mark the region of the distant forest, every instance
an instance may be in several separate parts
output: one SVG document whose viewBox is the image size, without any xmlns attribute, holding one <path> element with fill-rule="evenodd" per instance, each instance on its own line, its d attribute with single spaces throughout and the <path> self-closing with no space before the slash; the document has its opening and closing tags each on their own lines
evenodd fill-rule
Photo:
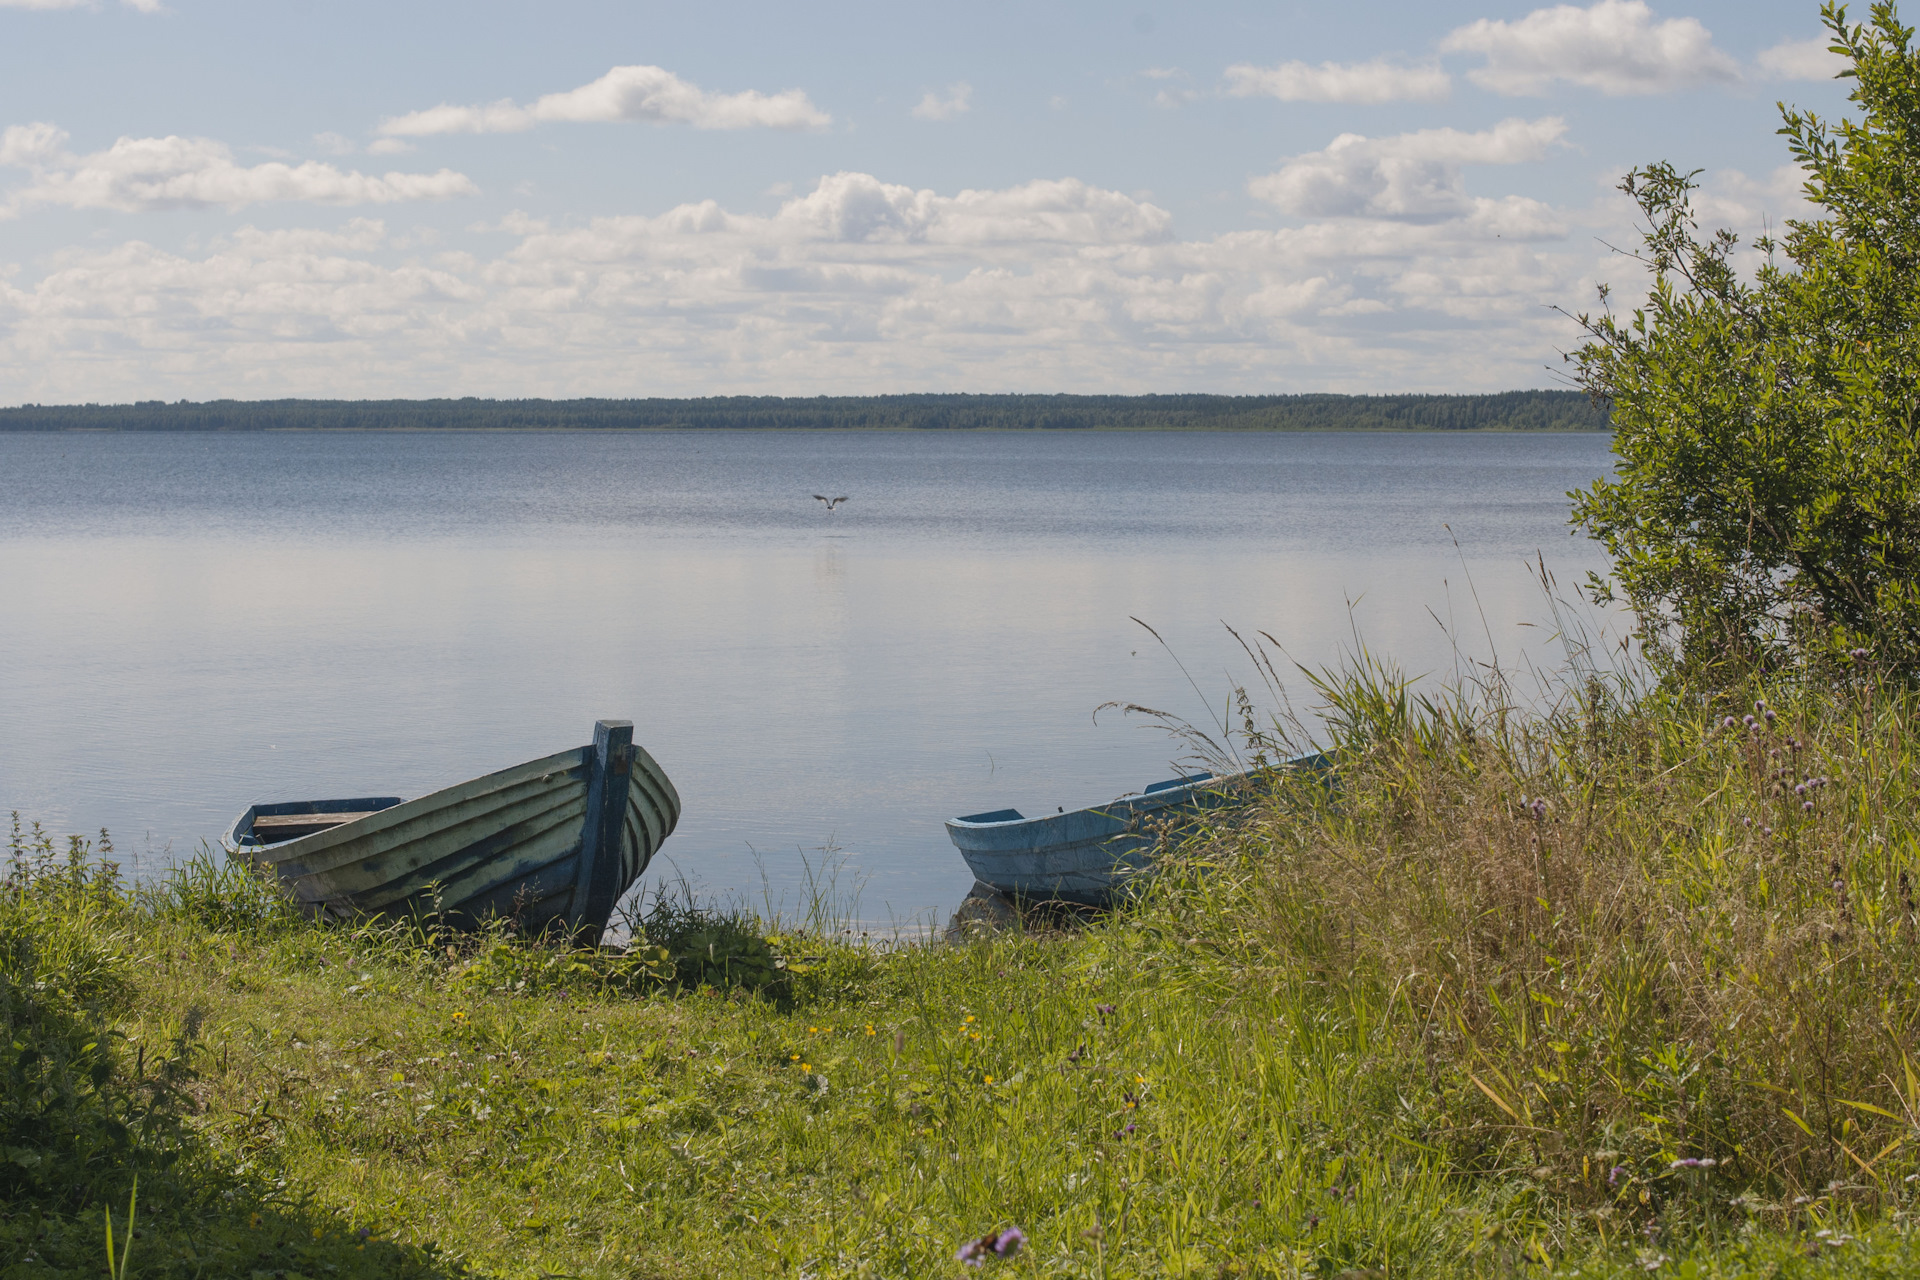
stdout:
<svg viewBox="0 0 1920 1280">
<path fill-rule="evenodd" d="M 0 410 L 0 431 L 113 430 L 129 431 L 663 429 L 712 428 L 795 429 L 951 429 L 1458 430 L 1604 430 L 1608 417 L 1575 391 L 1516 391 L 1481 395 L 1148 395 L 1144 396 L 915 394 L 850 397 L 750 397 L 541 400 L 444 399 L 367 401 L 317 400 L 139 402 L 131 405 L 28 405 Z"/>
</svg>

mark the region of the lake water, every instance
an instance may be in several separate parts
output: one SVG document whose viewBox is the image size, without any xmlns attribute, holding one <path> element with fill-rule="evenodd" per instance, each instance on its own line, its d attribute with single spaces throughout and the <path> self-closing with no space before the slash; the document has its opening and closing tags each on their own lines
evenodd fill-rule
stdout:
<svg viewBox="0 0 1920 1280">
<path fill-rule="evenodd" d="M 1455 633 L 1472 653 L 1537 650 L 1549 610 L 1528 567 L 1538 553 L 1567 585 L 1605 563 L 1591 543 L 1568 535 L 1565 494 L 1611 468 L 1606 435 L 1067 433 L 703 433 L 108 434 L 0 435 L 0 805 L 64 831 L 109 828 L 136 874 L 152 874 L 259 799 L 418 793 L 587 740 L 596 717 L 626 717 L 680 789 L 685 816 L 642 885 L 682 877 L 703 895 L 792 909 L 823 865 L 838 866 L 837 891 L 873 924 L 944 918 L 972 883 L 940 824 L 949 816 L 1011 806 L 1035 813 L 1096 803 L 1170 775 L 1178 748 L 1162 733 L 1095 707 L 1116 699 L 1205 720 L 1254 671 L 1222 624 L 1269 633 L 1298 662 L 1334 662 L 1356 635 L 1412 672 L 1451 669 Z M 810 495 L 848 496 L 832 514 Z M 1133 618 L 1158 630 L 1177 662 Z"/>
</svg>

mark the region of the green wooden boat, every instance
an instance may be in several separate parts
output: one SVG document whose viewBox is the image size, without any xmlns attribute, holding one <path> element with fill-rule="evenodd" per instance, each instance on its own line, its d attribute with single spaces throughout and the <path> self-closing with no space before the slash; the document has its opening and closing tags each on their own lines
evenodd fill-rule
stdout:
<svg viewBox="0 0 1920 1280">
<path fill-rule="evenodd" d="M 597 723 L 592 743 L 491 773 L 409 801 L 394 796 L 258 803 L 242 812 L 221 841 L 231 855 L 271 870 L 299 902 L 316 912 L 337 916 L 437 916 L 452 925 L 470 927 L 490 917 L 510 917 L 526 933 L 561 929 L 587 942 L 598 942 L 618 901 L 639 877 L 677 823 L 682 806 L 677 791 L 652 756 L 632 741 L 632 722 L 606 719 Z"/>
</svg>

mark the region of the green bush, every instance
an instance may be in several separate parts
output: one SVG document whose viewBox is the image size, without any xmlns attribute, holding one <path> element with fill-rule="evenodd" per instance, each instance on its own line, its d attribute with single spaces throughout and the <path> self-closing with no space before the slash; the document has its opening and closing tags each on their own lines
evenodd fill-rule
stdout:
<svg viewBox="0 0 1920 1280">
<path fill-rule="evenodd" d="M 298 911 L 276 883 L 248 863 L 224 856 L 203 845 L 192 857 L 169 868 L 166 875 L 146 893 L 148 907 L 156 913 L 189 922 L 215 933 L 251 932 L 299 919 Z"/>
<path fill-rule="evenodd" d="M 148 1057 L 143 1051 L 131 1064 L 117 1048 L 114 1022 L 129 992 L 134 953 L 129 901 L 111 862 L 88 862 L 92 850 L 76 836 L 62 857 L 39 826 L 24 831 L 16 813 L 11 824 L 8 871 L 0 886 L 0 1078 L 0 1200 L 25 1198 L 55 1206 L 75 1207 L 123 1194 L 133 1173 L 168 1167 L 181 1147 L 172 1102 L 187 1073 L 179 1052 Z"/>
<path fill-rule="evenodd" d="M 1617 584 L 1645 621 L 1649 652 L 1687 672 L 1780 665 L 1865 649 L 1903 673 L 1920 673 L 1920 441 L 1913 418 L 1920 396 L 1920 221 L 1913 218 L 1913 192 L 1920 187 L 1920 56 L 1891 3 L 1875 3 L 1869 26 L 1847 25 L 1843 6 L 1822 9 L 1835 51 L 1847 57 L 1859 119 L 1831 123 L 1806 112 L 1784 109 L 1782 129 L 1820 219 L 1789 222 L 1782 241 L 1761 240 L 1762 264 L 1748 279 L 1730 231 L 1699 238 L 1690 200 L 1695 177 L 1664 163 L 1633 171 L 1622 184 L 1648 221 L 1642 258 L 1653 272 L 1651 296 L 1624 321 L 1610 312 L 1578 317 L 1590 339 L 1572 355 L 1579 383 L 1612 412 L 1618 472 L 1575 497 L 1574 517 L 1612 553 Z"/>
<path fill-rule="evenodd" d="M 691 902 L 662 895 L 635 923 L 635 947 L 655 948 L 672 967 L 673 981 L 683 989 L 743 990 L 780 998 L 788 995 L 789 977 L 784 964 L 755 918 L 739 912 L 713 911 L 697 907 Z"/>
</svg>

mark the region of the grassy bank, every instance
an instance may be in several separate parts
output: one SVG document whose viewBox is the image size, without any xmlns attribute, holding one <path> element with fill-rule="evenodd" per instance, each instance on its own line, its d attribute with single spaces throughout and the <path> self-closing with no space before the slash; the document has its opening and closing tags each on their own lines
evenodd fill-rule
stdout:
<svg viewBox="0 0 1920 1280">
<path fill-rule="evenodd" d="M 123 1230 L 134 1173 L 140 1177 L 133 1275 L 920 1276 L 969 1273 L 954 1255 L 967 1241 L 1018 1226 L 1026 1246 L 982 1270 L 1035 1275 L 1903 1275 L 1920 1153 L 1914 888 L 1920 761 L 1915 695 L 1848 669 L 1819 684 L 1696 697 L 1619 696 L 1597 679 L 1529 711 L 1496 686 L 1421 701 L 1385 673 L 1362 671 L 1327 684 L 1338 766 L 1332 786 L 1286 779 L 1190 841 L 1138 908 L 1080 930 L 876 952 L 828 936 L 766 936 L 757 922 L 660 907 L 628 954 L 566 952 L 508 938 L 306 923 L 243 875 L 205 863 L 139 894 L 89 865 L 98 852 L 19 832 L 0 918 L 0 1006 L 12 1032 L 0 1176 L 0 1276 L 99 1273 L 104 1205 Z"/>
</svg>

